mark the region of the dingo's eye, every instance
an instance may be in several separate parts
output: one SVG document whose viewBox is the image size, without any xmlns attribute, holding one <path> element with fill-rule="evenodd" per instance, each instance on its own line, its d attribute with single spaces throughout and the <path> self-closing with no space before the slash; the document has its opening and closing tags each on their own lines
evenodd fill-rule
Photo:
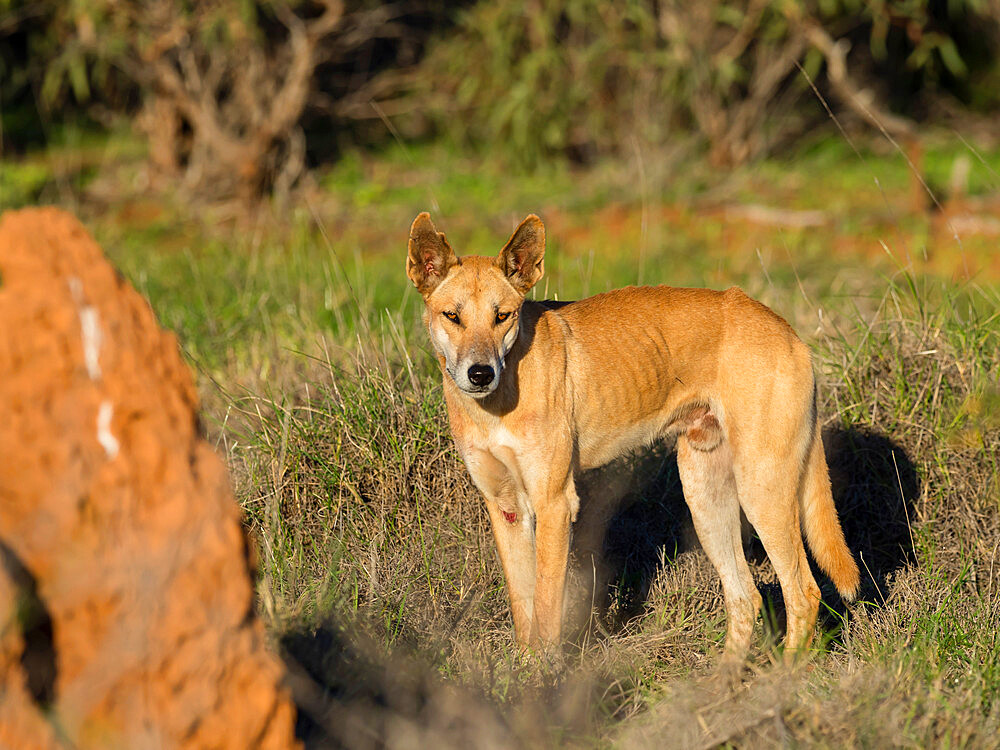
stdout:
<svg viewBox="0 0 1000 750">
<path fill-rule="evenodd" d="M 442 314 L 449 320 L 454 323 L 459 324 L 459 317 L 457 313 L 449 311 L 444 311 Z"/>
<path fill-rule="evenodd" d="M 507 320 L 511 316 L 511 312 L 497 312 L 496 317 L 496 323 L 501 323 Z"/>
</svg>

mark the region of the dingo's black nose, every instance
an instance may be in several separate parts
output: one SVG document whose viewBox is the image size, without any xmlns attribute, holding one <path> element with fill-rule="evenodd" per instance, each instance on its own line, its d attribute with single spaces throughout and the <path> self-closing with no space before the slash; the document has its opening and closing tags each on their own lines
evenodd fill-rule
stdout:
<svg viewBox="0 0 1000 750">
<path fill-rule="evenodd" d="M 470 366 L 468 372 L 468 378 L 471 383 L 476 386 L 485 386 L 491 383 L 494 377 L 494 369 L 488 365 L 477 364 Z"/>
</svg>

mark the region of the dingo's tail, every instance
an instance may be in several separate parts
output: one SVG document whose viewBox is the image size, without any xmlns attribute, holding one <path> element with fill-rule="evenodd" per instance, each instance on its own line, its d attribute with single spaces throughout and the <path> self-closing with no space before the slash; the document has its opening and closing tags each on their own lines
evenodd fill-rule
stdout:
<svg viewBox="0 0 1000 750">
<path fill-rule="evenodd" d="M 846 543 L 833 500 L 828 471 L 818 424 L 817 423 L 809 455 L 806 461 L 804 483 L 801 504 L 803 526 L 808 545 L 820 567 L 828 574 L 845 600 L 854 601 L 859 585 L 859 569 Z"/>
</svg>

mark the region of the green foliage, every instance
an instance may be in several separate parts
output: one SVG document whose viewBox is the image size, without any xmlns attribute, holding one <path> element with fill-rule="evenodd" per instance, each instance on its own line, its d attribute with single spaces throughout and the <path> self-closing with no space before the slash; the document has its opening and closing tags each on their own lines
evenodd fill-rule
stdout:
<svg viewBox="0 0 1000 750">
<path fill-rule="evenodd" d="M 790 0 L 712 0 L 706 3 L 576 0 L 463 3 L 446 10 L 432 4 L 403 19 L 406 10 L 363 0 L 346 4 L 344 28 L 372 28 L 373 41 L 335 41 L 323 50 L 324 66 L 307 84 L 318 92 L 304 113 L 310 156 L 323 160 L 345 143 L 389 139 L 392 133 L 375 118 L 372 128 L 354 124 L 372 119 L 371 101 L 408 90 L 390 116 L 409 132 L 425 132 L 428 123 L 459 142 L 506 153 L 508 163 L 529 171 L 554 154 L 586 162 L 608 153 L 631 158 L 652 149 L 707 149 L 715 166 L 738 164 L 783 148 L 826 116 L 805 78 L 813 80 L 836 111 L 845 107 L 825 78 L 826 56 L 802 36 L 811 23 L 849 47 L 847 66 L 858 88 L 873 90 L 877 104 L 920 118 L 935 97 L 953 96 L 979 112 L 993 112 L 1000 104 L 1000 10 L 981 0 Z M 152 65 L 179 38 L 194 39 L 200 64 L 238 49 L 267 50 L 275 62 L 287 32 L 281 21 L 284 3 L 246 0 L 135 3 L 112 0 L 2 0 L 0 28 L 0 124 L 8 147 L 20 148 L 43 139 L 42 122 L 55 123 L 95 104 L 101 113 L 133 113 L 155 86 Z M 399 69 L 419 56 L 429 29 L 446 29 L 410 76 Z M 319 6 L 304 0 L 290 4 L 302 18 L 313 18 Z M 382 48 L 397 36 L 404 55 Z M 373 70 L 382 67 L 389 73 L 369 87 Z M 190 157 L 177 137 L 180 167 Z"/>
<path fill-rule="evenodd" d="M 548 154 L 567 154 L 586 159 L 597 153 L 628 153 L 640 146 L 664 144 L 694 130 L 710 148 L 717 162 L 740 162 L 768 151 L 804 128 L 803 112 L 811 118 L 822 110 L 797 66 L 815 80 L 823 69 L 824 57 L 804 39 L 804 25 L 820 24 L 832 38 L 856 43 L 848 62 L 863 83 L 875 82 L 887 94 L 903 86 L 914 103 L 939 91 L 944 77 L 953 82 L 968 77 L 970 65 L 997 70 L 996 49 L 988 61 L 964 59 L 955 40 L 996 46 L 1000 11 L 975 0 L 956 0 L 943 9 L 929 0 L 864 2 L 851 0 L 737 2 L 726 0 L 692 4 L 638 0 L 612 4 L 593 0 L 538 0 L 528 3 L 479 3 L 462 16 L 457 31 L 440 40 L 421 66 L 420 93 L 437 125 L 457 139 L 506 150 L 514 164 L 530 167 Z"/>
<path fill-rule="evenodd" d="M 267 7 L 269 3 L 258 4 L 244 0 L 225 0 L 209 3 L 164 3 L 140 4 L 110 0 L 75 0 L 65 3 L 42 0 L 46 13 L 44 26 L 31 36 L 30 47 L 35 66 L 40 67 L 40 104 L 52 111 L 70 100 L 83 104 L 94 99 L 122 106 L 125 101 L 117 101 L 134 82 L 121 75 L 121 68 L 131 68 L 136 62 L 153 60 L 159 45 L 173 42 L 169 35 L 186 28 L 196 29 L 205 45 L 221 52 L 237 41 L 247 39 L 263 42 L 259 21 L 258 7 Z"/>
<path fill-rule="evenodd" d="M 127 119 L 147 137 L 149 160 L 155 173 L 182 182 L 189 191 L 216 199 L 235 197 L 253 201 L 269 191 L 285 194 L 303 172 L 308 145 L 303 129 L 308 116 L 323 120 L 322 151 L 340 138 L 341 120 L 330 137 L 331 111 L 370 114 L 372 94 L 363 90 L 374 73 L 412 55 L 412 48 L 427 33 L 423 28 L 444 14 L 441 10 L 408 3 L 386 4 L 371 0 L 217 0 L 211 3 L 182 0 L 75 0 L 71 2 L 4 0 L 12 13 L 0 19 L 0 48 L 5 87 L 0 88 L 0 109 L 9 144 L 18 150 L 45 139 L 52 125 L 80 110 L 107 124 Z M 46 125 L 44 131 L 22 122 L 25 114 Z M 358 96 L 342 108 L 339 100 L 353 94 Z"/>
<path fill-rule="evenodd" d="M 0 211 L 10 208 L 17 208 L 35 203 L 46 186 L 54 178 L 51 170 L 45 165 L 37 162 L 19 163 L 5 163 L 0 172 Z"/>
<path fill-rule="evenodd" d="M 671 123 L 668 93 L 678 85 L 679 67 L 674 55 L 662 45 L 649 4 L 641 1 L 616 4 L 576 0 L 566 3 L 480 3 L 462 16 L 457 33 L 440 42 L 423 65 L 427 91 L 439 122 L 456 137 L 501 146 L 522 166 L 531 167 L 545 154 L 573 149 L 608 149 L 620 141 L 624 131 L 648 126 L 648 138 L 660 140 Z"/>
</svg>

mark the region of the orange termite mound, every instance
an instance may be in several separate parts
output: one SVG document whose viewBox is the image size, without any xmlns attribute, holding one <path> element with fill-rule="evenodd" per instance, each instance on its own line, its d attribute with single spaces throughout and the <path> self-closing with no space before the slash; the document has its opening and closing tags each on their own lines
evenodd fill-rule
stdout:
<svg viewBox="0 0 1000 750">
<path fill-rule="evenodd" d="M 246 542 L 223 464 L 199 434 L 196 392 L 173 335 L 160 330 L 147 303 L 113 269 L 76 219 L 52 208 L 5 213 L 0 219 L 0 747 L 293 748 L 295 711 L 281 683 L 279 662 L 265 650 L 262 626 L 254 615 Z"/>
</svg>

